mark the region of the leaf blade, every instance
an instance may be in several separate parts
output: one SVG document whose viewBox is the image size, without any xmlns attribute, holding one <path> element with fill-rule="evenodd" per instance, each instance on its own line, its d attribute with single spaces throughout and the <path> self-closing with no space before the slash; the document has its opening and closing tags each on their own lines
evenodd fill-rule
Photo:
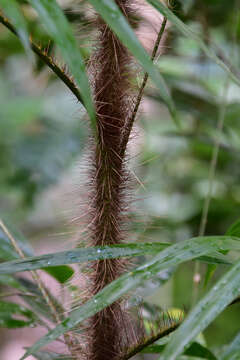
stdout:
<svg viewBox="0 0 240 360">
<path fill-rule="evenodd" d="M 152 259 L 129 273 L 123 275 L 108 285 L 90 300 L 82 306 L 72 311 L 69 317 L 39 340 L 30 348 L 27 351 L 21 359 L 22 360 L 24 359 L 63 334 L 78 324 L 114 302 L 130 290 L 134 289 L 159 272 L 169 267 L 178 265 L 183 262 L 188 261 L 217 249 L 220 251 L 230 246 L 229 242 L 226 246 L 226 237 L 222 238 L 214 238 L 208 237 L 206 242 L 206 238 L 201 237 L 184 241 L 171 246 L 161 252 Z M 234 239 L 239 242 L 238 238 Z M 234 240 L 231 245 L 234 245 Z"/>
<path fill-rule="evenodd" d="M 198 43 L 199 46 L 205 54 L 224 70 L 229 76 L 236 84 L 240 85 L 240 77 L 235 75 L 234 73 L 229 66 L 224 63 L 215 53 L 212 49 L 208 47 L 200 37 L 198 34 L 191 30 L 191 28 L 185 24 L 167 7 L 161 2 L 158 0 L 148 0 L 146 1 L 150 4 L 163 15 L 171 22 L 172 22 L 179 31 L 180 32 L 185 36 L 191 38 Z"/>
<path fill-rule="evenodd" d="M 19 254 L 16 250 L 13 244 L 13 240 L 17 243 L 17 245 L 24 255 L 31 257 L 33 257 L 34 253 L 32 248 L 27 239 L 8 222 L 4 218 L 4 224 L 0 218 L 0 260 L 5 259 L 9 260 L 12 265 L 14 262 L 19 263 L 27 261 L 25 256 L 22 260 Z M 63 265 L 65 266 L 55 266 L 50 269 L 42 269 L 53 277 L 60 283 L 65 283 L 73 274 L 73 269 L 69 266 Z M 0 270 L 1 275 L 8 274 L 5 272 Z M 1 267 L 4 263 L 0 264 L 0 268 Z M 10 239 L 13 234 L 13 239 Z"/>
<path fill-rule="evenodd" d="M 163 357 L 169 360 L 174 360 L 185 350 L 187 346 L 200 332 L 204 330 L 219 313 L 239 295 L 240 291 L 239 285 L 240 279 L 240 259 L 213 287 L 193 309 L 187 317 L 184 322 L 175 333 L 171 339 L 164 352 Z"/>
<path fill-rule="evenodd" d="M 240 355 L 240 333 L 238 333 L 233 340 L 227 347 L 220 356 L 219 359 L 220 360 L 235 360 L 239 359 Z"/>
<path fill-rule="evenodd" d="M 75 263 L 80 263 L 97 260 L 111 259 L 120 257 L 137 256 L 148 254 L 155 254 L 171 245 L 170 243 L 144 243 L 140 244 L 126 244 L 111 246 L 103 246 L 87 248 L 79 248 L 71 250 L 38 256 L 32 256 L 24 259 L 5 262 L 0 264 L 0 274 L 8 274 L 32 270 L 42 269 L 46 270 L 48 268 L 58 266 L 62 266 Z M 213 264 L 232 264 L 225 260 L 223 256 L 214 253 L 214 256 L 202 256 L 199 260 Z M 229 237 L 223 237 L 224 239 Z"/>
<path fill-rule="evenodd" d="M 82 99 L 90 118 L 92 130 L 96 135 L 96 123 L 95 112 L 93 104 L 88 80 L 85 69 L 84 61 L 80 51 L 78 48 L 77 43 L 69 24 L 65 16 L 55 0 L 29 0 L 30 4 L 34 7 L 38 14 L 48 33 L 54 40 L 60 49 L 61 52 L 64 59 L 68 65 L 73 76 L 81 92 Z"/>
<path fill-rule="evenodd" d="M 25 19 L 21 11 L 21 9 L 16 0 L 0 0 L 0 4 L 3 8 L 3 9 L 7 16 L 11 19 L 15 26 L 18 35 L 23 45 L 30 60 L 33 61 L 33 55 L 31 50 L 31 46 L 29 41 L 29 37 L 26 20 Z"/>
</svg>

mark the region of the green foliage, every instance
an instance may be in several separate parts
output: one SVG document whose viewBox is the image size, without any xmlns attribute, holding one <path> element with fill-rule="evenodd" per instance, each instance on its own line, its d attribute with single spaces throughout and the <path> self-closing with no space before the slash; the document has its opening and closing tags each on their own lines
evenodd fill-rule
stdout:
<svg viewBox="0 0 240 360">
<path fill-rule="evenodd" d="M 239 288 L 240 276 L 240 261 L 238 261 L 212 288 L 205 296 L 192 310 L 181 326 L 176 331 L 173 337 L 172 337 L 163 354 L 165 358 L 170 360 L 174 359 L 183 352 L 183 351 L 200 332 L 206 328 L 219 313 L 238 296 L 240 292 Z"/>
<path fill-rule="evenodd" d="M 199 343 L 197 342 L 193 342 L 188 349 L 184 351 L 184 355 L 187 355 L 191 357 L 195 357 L 200 358 L 211 360 L 216 360 L 216 358 L 214 354 L 206 348 Z M 153 345 L 148 347 L 141 352 L 146 353 L 154 353 L 152 354 L 158 353 L 156 354 L 162 353 L 162 352 L 166 346 L 165 344 L 163 345 Z"/>
<path fill-rule="evenodd" d="M 34 321 L 35 317 L 34 315 L 31 311 L 24 307 L 14 303 L 10 302 L 8 302 L 0 301 L 0 326 L 6 328 L 17 328 L 34 325 Z M 16 318 L 20 315 L 22 317 L 18 318 Z"/>
<path fill-rule="evenodd" d="M 61 252 L 39 256 L 29 257 L 26 259 L 11 261 L 7 263 L 0 264 L 0 272 L 3 274 L 7 274 L 38 269 L 43 269 L 50 273 L 55 273 L 55 277 L 58 277 L 57 272 L 63 273 L 64 277 L 70 278 L 73 273 L 69 267 L 63 265 L 68 264 L 87 262 L 97 260 L 101 260 L 132 256 L 138 256 L 150 254 L 154 255 L 155 254 L 169 246 L 171 244 L 163 243 L 154 243 L 130 244 L 107 246 L 87 248 L 80 248 L 68 251 Z M 200 256 L 198 260 L 212 264 L 223 264 L 228 265 L 232 263 L 229 260 L 217 253 L 216 250 L 219 250 L 219 241 L 221 237 L 217 237 L 216 249 L 211 249 L 215 256 L 204 256 Z M 222 237 L 224 242 L 223 248 L 232 249 L 232 245 L 235 249 L 239 249 L 239 241 L 240 240 L 228 237 Z M 212 238 L 206 238 L 205 241 L 211 240 L 215 240 Z M 208 244 L 210 249 L 211 244 Z"/>
<path fill-rule="evenodd" d="M 20 8 L 18 4 L 15 0 L 11 0 L 10 2 L 6 0 L 1 0 L 0 5 L 2 5 L 7 16 L 11 19 L 17 30 L 17 33 L 30 59 L 34 59 L 30 48 L 30 45 L 28 37 L 28 31 L 26 22 Z"/>
<path fill-rule="evenodd" d="M 88 1 L 109 25 L 151 78 L 152 83 L 146 90 L 146 100 L 151 102 L 154 109 L 151 114 L 140 114 L 140 125 L 144 131 L 144 136 L 136 163 L 130 166 L 144 185 L 139 186 L 138 193 L 143 199 L 138 210 L 145 215 L 134 221 L 139 215 L 132 214 L 130 226 L 131 233 L 126 244 L 120 246 L 72 249 L 36 256 L 26 238 L 4 221 L 6 228 L 17 244 L 18 250 L 1 226 L 0 231 L 0 284 L 3 294 L 0 304 L 0 327 L 12 328 L 41 325 L 49 331 L 49 320 L 54 327 L 25 353 L 24 358 L 32 353 L 36 359 L 47 360 L 69 359 L 61 355 L 39 350 L 83 321 L 131 291 L 128 303 L 130 310 L 144 301 L 151 315 L 163 307 L 187 308 L 187 314 L 179 328 L 169 336 L 144 349 L 142 353 L 157 354 L 166 360 L 198 358 L 228 360 L 238 359 L 240 355 L 238 302 L 240 277 L 239 267 L 240 233 L 239 213 L 240 197 L 239 173 L 240 129 L 239 119 L 240 101 L 239 51 L 240 41 L 239 2 L 223 0 L 205 1 L 178 0 L 170 8 L 157 0 L 147 0 L 148 4 L 169 20 L 168 34 L 163 53 L 154 66 L 133 30 L 113 1 Z M 3 200 L 0 207 L 18 226 L 20 222 L 27 233 L 32 226 L 34 235 L 43 241 L 49 224 L 44 208 L 37 209 L 43 198 L 50 203 L 48 192 L 55 188 L 77 159 L 84 160 L 83 145 L 89 141 L 82 123 L 86 112 L 81 104 L 74 105 L 68 91 L 40 60 L 26 61 L 23 49 L 32 60 L 30 33 L 36 43 L 41 42 L 40 51 L 46 51 L 50 57 L 54 54 L 69 67 L 70 74 L 64 69 L 65 76 L 73 77 L 90 119 L 92 130 L 96 132 L 95 117 L 85 65 L 91 52 L 88 44 L 90 37 L 83 28 L 89 23 L 85 2 L 79 13 L 73 12 L 70 3 L 61 9 L 54 0 L 8 1 L 0 0 L 1 9 L 15 27 L 23 47 L 7 29 L 0 27 L 0 134 L 0 192 Z M 60 286 L 69 282 L 75 272 L 74 264 L 129 256 L 134 257 L 134 268 L 109 285 L 83 305 L 76 303 L 68 314 L 64 306 L 47 288 L 42 293 L 35 270 L 41 269 L 53 277 Z M 220 146 L 210 200 L 205 236 L 197 237 L 203 205 L 209 191 L 209 164 L 217 142 Z M 193 284 L 193 265 L 200 260 L 200 275 L 205 281 L 204 286 Z M 24 302 L 24 306 L 3 299 L 11 290 Z M 80 47 L 73 31 L 76 23 L 85 37 Z M 65 289 L 70 297 L 78 297 L 79 287 L 72 285 Z M 35 278 L 28 280 L 16 273 L 22 271 L 34 271 Z M 162 106 L 162 102 L 167 105 L 172 117 L 182 127 L 176 128 Z M 223 129 L 219 129 L 219 113 L 223 107 L 225 112 Z M 63 228 L 54 218 L 53 233 L 61 232 Z M 192 308 L 192 294 L 198 285 L 197 302 Z M 60 313 L 60 324 L 56 319 L 49 303 Z M 228 308 L 229 319 L 220 317 Z M 228 77 L 227 94 L 223 99 L 225 85 Z M 19 257 L 19 250 L 23 252 L 24 259 Z M 42 226 L 39 212 L 44 220 Z M 32 7 L 36 10 L 37 16 L 32 11 Z M 33 64 L 35 71 L 29 70 Z M 238 303 L 232 307 L 231 301 Z M 64 209 L 64 200 L 60 207 Z M 33 237 L 30 230 L 28 237 Z"/>
<path fill-rule="evenodd" d="M 168 248 L 162 251 L 152 259 L 130 272 L 121 276 L 95 295 L 93 298 L 79 308 L 76 308 L 63 322 L 33 345 L 26 353 L 22 359 L 37 351 L 44 346 L 83 321 L 114 302 L 127 292 L 139 286 L 156 274 L 172 266 L 176 266 L 184 262 L 206 254 L 215 250 L 221 251 L 229 248 L 229 241 L 231 244 L 231 248 L 239 249 L 240 242 L 237 237 L 235 245 L 232 242 L 233 239 L 225 237 L 223 238 L 217 237 L 207 238 L 198 238 L 183 241 Z M 233 281 L 228 284 L 230 292 L 224 292 L 226 299 L 221 306 L 227 306 L 239 293 L 239 269 L 240 263 L 238 263 L 224 276 L 227 278 L 233 275 Z M 225 278 L 222 278 L 218 287 L 221 285 L 223 280 L 226 284 Z M 222 310 L 223 308 L 217 305 L 215 308 Z M 209 296 L 211 300 L 213 296 L 210 292 Z M 207 323 L 205 317 L 203 322 Z M 210 305 L 208 310 L 211 310 Z"/>
<path fill-rule="evenodd" d="M 231 343 L 226 347 L 222 354 L 220 354 L 220 360 L 236 360 L 239 358 L 240 354 L 240 334 L 238 333 Z"/>
<path fill-rule="evenodd" d="M 90 117 L 93 131 L 96 132 L 95 116 L 93 104 L 92 105 L 90 90 L 87 77 L 85 70 L 84 62 L 82 58 L 81 53 L 78 49 L 76 40 L 73 35 L 70 27 L 63 13 L 54 0 L 44 0 L 40 1 L 36 0 L 30 0 L 31 5 L 35 8 L 39 15 L 46 29 L 49 34 L 54 40 L 59 47 L 62 53 L 63 57 L 68 65 L 81 92 L 83 100 Z"/>
</svg>

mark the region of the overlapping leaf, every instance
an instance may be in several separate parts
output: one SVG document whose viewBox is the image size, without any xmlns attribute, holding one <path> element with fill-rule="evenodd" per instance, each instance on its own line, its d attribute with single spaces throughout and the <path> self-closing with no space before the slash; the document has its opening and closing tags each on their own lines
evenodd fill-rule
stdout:
<svg viewBox="0 0 240 360">
<path fill-rule="evenodd" d="M 240 333 L 238 333 L 230 344 L 227 346 L 219 357 L 219 360 L 238 360 L 240 357 Z"/>
<path fill-rule="evenodd" d="M 222 68 L 222 69 L 226 71 L 230 78 L 236 83 L 240 86 L 240 78 L 239 74 L 236 75 L 230 67 L 222 61 L 210 47 L 206 45 L 199 35 L 195 32 L 188 26 L 184 23 L 167 7 L 159 0 L 147 0 L 149 4 L 150 4 L 155 8 L 173 24 L 179 31 L 183 35 L 194 40 L 206 55 Z"/>
<path fill-rule="evenodd" d="M 83 101 L 90 117 L 93 131 L 96 132 L 95 113 L 90 91 L 87 75 L 85 69 L 84 60 L 68 22 L 60 7 L 58 5 L 55 0 L 29 0 L 30 4 L 34 7 L 38 14 L 47 31 L 59 47 L 63 57 L 67 64 L 80 90 Z"/>
<path fill-rule="evenodd" d="M 22 271 L 34 270 L 43 268 L 46 271 L 58 278 L 57 272 L 61 273 L 65 272 L 64 278 L 67 277 L 66 281 L 72 274 L 71 270 L 65 269 L 64 265 L 67 264 L 80 263 L 97 260 L 110 259 L 121 257 L 136 256 L 151 254 L 154 255 L 172 244 L 169 243 L 156 243 L 126 244 L 110 246 L 103 246 L 88 248 L 79 248 L 71 250 L 27 258 L 24 259 L 7 262 L 0 264 L 0 274 L 9 274 Z M 201 261 L 213 264 L 232 264 L 220 254 L 213 252 L 212 256 L 203 256 L 198 259 Z M 218 240 L 221 237 L 217 237 Z"/>
<path fill-rule="evenodd" d="M 187 317 L 182 325 L 175 332 L 167 346 L 163 354 L 163 358 L 170 360 L 174 360 L 190 345 L 194 338 L 210 324 L 223 310 L 230 303 L 240 294 L 240 261 L 238 261 L 217 283 L 194 308 Z"/>
<path fill-rule="evenodd" d="M 30 59 L 33 60 L 33 56 L 30 45 L 29 41 L 29 37 L 28 33 L 27 24 L 19 6 L 16 0 L 0 0 L 0 4 L 6 14 L 11 20 L 15 26 L 19 37 Z"/>
<path fill-rule="evenodd" d="M 3 224 L 0 219 L 0 260 L 8 260 L 19 259 L 19 255 L 13 245 L 8 235 L 3 231 L 2 224 Z M 14 235 L 14 239 L 15 239 L 19 248 L 25 255 L 30 257 L 33 256 L 33 250 L 28 242 L 24 236 L 11 225 L 8 222 L 4 221 L 7 227 L 10 234 Z M 63 283 L 67 281 L 73 274 L 74 272 L 72 268 L 68 266 L 55 266 L 58 264 L 53 264 L 53 266 L 50 270 L 48 267 L 44 269 L 48 274 L 55 278 L 58 282 Z M 5 272 L 3 269 L 0 273 L 1 275 L 13 272 Z M 17 263 L 26 261 L 25 258 L 20 260 L 16 260 Z M 0 268 L 1 266 L 4 264 L 0 264 Z M 43 264 L 42 268 L 45 266 Z"/>
<path fill-rule="evenodd" d="M 159 272 L 172 266 L 176 266 L 183 262 L 205 255 L 214 251 L 220 251 L 228 249 L 240 249 L 240 243 L 238 238 L 224 237 L 201 237 L 184 241 L 171 246 L 161 252 L 151 260 L 140 266 L 134 270 L 122 276 L 107 286 L 95 296 L 81 307 L 75 309 L 63 322 L 33 345 L 25 354 L 21 359 L 24 359 L 63 334 L 86 319 L 114 302 L 127 292 L 141 285 L 147 280 Z M 236 276 L 236 265 L 231 270 L 231 275 L 240 277 L 240 271 Z M 238 289 L 229 287 L 224 290 L 233 290 L 231 293 L 234 297 Z M 227 294 L 228 300 L 232 297 L 228 294 Z M 238 264 L 238 269 L 240 266 L 240 261 Z"/>
</svg>

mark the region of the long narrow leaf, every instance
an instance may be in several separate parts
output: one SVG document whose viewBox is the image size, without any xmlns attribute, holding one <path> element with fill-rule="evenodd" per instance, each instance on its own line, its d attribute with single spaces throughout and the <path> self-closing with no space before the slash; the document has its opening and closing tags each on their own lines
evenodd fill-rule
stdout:
<svg viewBox="0 0 240 360">
<path fill-rule="evenodd" d="M 202 345 L 196 342 L 193 342 L 190 346 L 184 353 L 184 355 L 189 355 L 187 356 L 193 357 L 202 358 L 210 360 L 217 360 L 217 359 L 213 353 L 208 349 Z M 154 344 L 146 348 L 141 352 L 144 353 L 148 353 L 157 354 L 162 353 L 166 346 L 165 344 L 163 345 Z"/>
<path fill-rule="evenodd" d="M 14 238 L 14 241 L 25 256 L 29 256 L 30 258 L 34 258 L 33 250 L 27 239 L 8 222 L 5 219 L 3 224 L 0 218 L 0 260 L 15 260 L 9 264 L 16 262 L 17 263 L 25 262 L 27 258 L 19 259 L 19 256 L 12 242 Z M 58 282 L 63 283 L 67 281 L 73 274 L 74 272 L 72 268 L 68 266 L 54 266 L 54 263 L 52 269 L 48 269 L 48 264 L 44 270 L 46 272 L 57 280 Z M 6 273 L 8 272 L 0 271 L 1 274 Z M 13 236 L 12 241 L 11 241 L 10 237 Z M 32 270 L 36 269 L 33 266 Z M 0 268 L 2 265 L 0 263 Z M 12 273 L 11 271 L 8 273 Z M 4 263 L 7 264 L 7 262 Z"/>
<path fill-rule="evenodd" d="M 119 257 L 138 256 L 148 254 L 156 254 L 172 244 L 168 243 L 143 243 L 141 244 L 126 244 L 110 246 L 104 246 L 88 248 L 79 248 L 71 250 L 27 258 L 19 260 L 11 261 L 0 264 L 0 274 L 8 274 L 44 268 L 45 269 L 57 266 L 76 263 L 81 263 L 89 261 L 118 258 Z M 204 256 L 199 258 L 200 261 L 216 264 L 232 264 L 221 255 L 214 253 L 214 256 Z M 240 246 L 240 240 L 236 244 Z"/>
<path fill-rule="evenodd" d="M 239 243 L 240 239 L 227 237 L 201 237 L 184 241 L 171 246 L 165 249 L 152 259 L 146 263 L 132 271 L 123 275 L 100 291 L 100 292 L 85 304 L 71 312 L 68 318 L 67 318 L 59 325 L 38 341 L 30 348 L 27 351 L 21 359 L 22 360 L 24 359 L 63 334 L 75 326 L 114 302 L 130 290 L 135 288 L 143 284 L 147 280 L 161 271 L 172 266 L 176 266 L 183 262 L 191 260 L 197 257 L 205 255 L 214 251 L 220 251 L 225 250 L 231 247 L 231 249 L 239 249 Z M 240 277 L 240 271 L 238 276 Z"/>
<path fill-rule="evenodd" d="M 164 80 L 160 74 L 158 69 L 154 66 L 147 53 L 144 49 L 140 43 L 131 27 L 122 13 L 114 1 L 110 0 L 89 0 L 89 1 L 100 15 L 116 34 L 122 42 L 130 51 L 139 62 L 151 78 L 156 85 L 164 101 L 167 105 L 170 112 L 176 124 L 179 125 L 178 123 L 175 106 L 169 91 Z"/>
<path fill-rule="evenodd" d="M 183 35 L 194 40 L 197 43 L 204 53 L 224 70 L 228 73 L 229 77 L 236 83 L 240 86 L 240 77 L 236 76 L 229 66 L 224 63 L 215 53 L 212 49 L 208 47 L 200 37 L 200 36 L 193 31 L 192 32 L 191 28 L 186 25 L 167 7 L 160 1 L 158 0 L 147 0 L 148 2 L 170 21 L 172 22 L 172 23 L 179 31 Z"/>
<path fill-rule="evenodd" d="M 14 25 L 16 29 L 18 35 L 31 61 L 32 59 L 33 61 L 33 55 L 31 49 L 27 27 L 27 24 L 19 6 L 16 0 L 0 0 L 0 4 L 6 15 L 10 18 Z"/>
<path fill-rule="evenodd" d="M 238 219 L 237 221 L 230 226 L 226 233 L 226 235 L 231 236 L 238 236 L 236 237 L 240 236 L 240 220 Z"/>
<path fill-rule="evenodd" d="M 240 294 L 240 261 L 238 261 L 217 283 L 195 307 L 187 317 L 182 325 L 175 332 L 167 346 L 163 354 L 163 359 L 174 360 L 191 344 L 192 340 L 212 322 L 222 311 L 230 303 Z"/>
<path fill-rule="evenodd" d="M 9 274 L 22 271 L 34 270 L 44 268 L 60 265 L 79 263 L 90 261 L 108 259 L 126 256 L 137 256 L 145 254 L 154 254 L 164 249 L 170 245 L 169 243 L 147 243 L 143 244 L 129 244 L 110 246 L 104 246 L 88 248 L 79 248 L 71 250 L 50 254 L 26 258 L 21 260 L 11 261 L 0 264 L 0 274 Z"/>
<path fill-rule="evenodd" d="M 226 348 L 221 355 L 220 354 L 219 360 L 236 360 L 240 359 L 240 333 L 238 333 L 233 340 Z"/>
<path fill-rule="evenodd" d="M 84 61 L 76 41 L 69 24 L 65 16 L 55 0 L 28 0 L 36 10 L 42 22 L 45 26 L 46 30 L 59 47 L 63 57 L 68 65 L 73 76 L 81 92 L 81 95 L 86 108 L 91 120 L 91 125 L 95 134 L 96 130 L 96 123 L 94 106 L 93 105 L 88 80 L 85 69 Z"/>
</svg>

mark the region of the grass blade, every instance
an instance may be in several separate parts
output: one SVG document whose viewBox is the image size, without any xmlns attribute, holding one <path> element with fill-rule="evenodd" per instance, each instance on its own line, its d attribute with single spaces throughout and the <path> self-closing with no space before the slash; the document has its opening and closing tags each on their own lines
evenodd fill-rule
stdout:
<svg viewBox="0 0 240 360">
<path fill-rule="evenodd" d="M 236 237 L 240 236 L 240 220 L 238 219 L 237 221 L 230 226 L 226 233 L 226 235 L 233 236 L 238 236 Z"/>
<path fill-rule="evenodd" d="M 24 359 L 63 334 L 75 326 L 114 302 L 127 292 L 141 285 L 147 280 L 161 271 L 166 269 L 172 266 L 176 266 L 183 262 L 191 260 L 197 257 L 205 255 L 214 251 L 220 251 L 225 250 L 230 247 L 231 249 L 235 248 L 239 249 L 240 239 L 238 238 L 222 237 L 200 237 L 181 242 L 173 245 L 160 252 L 159 254 L 149 261 L 130 272 L 123 275 L 100 291 L 97 295 L 80 307 L 72 311 L 69 316 L 59 325 L 39 340 L 30 348 L 27 351 L 21 359 L 22 360 Z M 240 269 L 240 261 L 238 265 Z M 238 277 L 240 277 L 240 273 L 239 271 Z M 233 275 L 235 277 L 235 271 Z"/>
<path fill-rule="evenodd" d="M 194 40 L 199 46 L 206 55 L 208 57 L 212 60 L 224 70 L 234 82 L 240 85 L 240 77 L 235 75 L 231 68 L 220 59 L 212 49 L 208 47 L 200 37 L 198 34 L 191 30 L 191 28 L 184 24 L 168 7 L 164 6 L 162 2 L 158 0 L 148 0 L 146 1 L 150 4 L 155 8 L 173 24 L 178 30 L 181 34 L 185 36 Z"/>
<path fill-rule="evenodd" d="M 5 14 L 10 18 L 14 25 L 16 29 L 18 35 L 23 45 L 30 60 L 33 61 L 33 55 L 31 50 L 31 46 L 29 40 L 29 36 L 27 26 L 27 24 L 23 15 L 20 7 L 16 1 L 17 0 L 0 0 L 0 5 L 1 5 L 3 9 Z"/>
<path fill-rule="evenodd" d="M 233 340 L 227 347 L 219 357 L 219 360 L 238 360 L 240 357 L 240 333 L 238 333 Z"/>
<path fill-rule="evenodd" d="M 187 348 L 194 338 L 210 324 L 223 310 L 230 303 L 240 294 L 240 261 L 238 261 L 213 287 L 193 309 L 179 328 L 172 337 L 163 354 L 163 359 L 174 360 Z"/>
<path fill-rule="evenodd" d="M 33 250 L 27 239 L 8 222 L 4 221 L 4 223 L 0 218 L 0 260 L 13 260 L 8 263 L 11 264 L 17 263 L 26 262 L 26 256 L 29 256 L 30 258 L 34 258 Z M 74 272 L 72 268 L 66 265 L 64 266 L 55 266 L 50 269 L 48 268 L 42 269 L 57 280 L 58 282 L 63 283 L 67 281 L 73 274 Z M 25 257 L 19 259 L 20 255 L 16 248 L 17 246 L 24 256 Z M 2 268 L 2 272 L 0 269 L 0 274 L 8 274 Z M 25 270 L 33 270 L 37 268 L 29 268 Z M 16 246 L 13 246 L 15 242 Z M 7 264 L 8 262 L 2 263 Z M 0 263 L 0 268 L 2 265 Z"/>
<path fill-rule="evenodd" d="M 55 0 L 29 0 L 30 4 L 34 7 L 38 14 L 48 33 L 54 40 L 60 49 L 61 53 L 69 68 L 80 90 L 83 102 L 90 117 L 91 123 L 91 127 L 96 135 L 96 125 L 95 112 L 91 96 L 88 80 L 85 69 L 84 61 L 70 26 L 65 16 Z"/>
<path fill-rule="evenodd" d="M 132 256 L 138 256 L 148 254 L 154 255 L 172 245 L 169 243 L 143 243 L 141 244 L 126 244 L 111 246 L 106 246 L 86 248 L 79 248 L 71 250 L 49 254 L 39 256 L 29 257 L 24 259 L 6 262 L 0 264 L 0 274 L 8 274 L 44 268 L 46 270 L 58 266 L 60 271 L 62 266 L 69 264 L 86 262 L 91 261 Z M 216 264 L 231 264 L 221 254 L 214 253 L 214 256 L 204 256 L 198 259 L 204 262 Z M 236 240 L 236 245 L 239 245 L 240 250 L 240 241 Z M 70 270 L 65 269 L 65 272 L 70 271 Z M 221 237 L 217 237 L 218 240 Z M 69 276 L 71 276 L 71 271 Z"/>
<path fill-rule="evenodd" d="M 145 254 L 155 254 L 160 251 L 171 245 L 168 243 L 145 243 L 143 244 L 129 244 L 110 246 L 105 246 L 86 248 L 79 248 L 71 250 L 55 253 L 32 257 L 19 260 L 11 261 L 0 264 L 0 274 L 9 274 L 22 271 L 34 270 L 44 268 L 54 267 L 57 265 L 63 265 L 77 263 L 81 263 L 89 261 L 118 258 L 116 257 L 137 256 Z"/>
<path fill-rule="evenodd" d="M 159 91 L 162 98 L 166 104 L 177 126 L 179 126 L 175 106 L 169 91 L 166 84 L 164 80 L 160 74 L 158 69 L 154 66 L 147 53 L 144 49 L 140 43 L 131 27 L 122 13 L 114 1 L 110 0 L 88 0 L 105 21 L 116 34 L 122 42 L 130 51 L 139 62 L 147 73 L 148 73 L 152 80 L 156 85 Z"/>
<path fill-rule="evenodd" d="M 202 358 L 210 360 L 217 360 L 217 359 L 213 353 L 208 349 L 199 343 L 195 342 L 193 342 L 190 346 L 184 353 L 184 355 L 186 355 L 192 357 Z M 154 344 L 146 348 L 142 351 L 142 353 L 146 353 L 157 354 L 162 353 L 166 346 L 164 343 L 164 345 L 160 345 Z"/>
</svg>

